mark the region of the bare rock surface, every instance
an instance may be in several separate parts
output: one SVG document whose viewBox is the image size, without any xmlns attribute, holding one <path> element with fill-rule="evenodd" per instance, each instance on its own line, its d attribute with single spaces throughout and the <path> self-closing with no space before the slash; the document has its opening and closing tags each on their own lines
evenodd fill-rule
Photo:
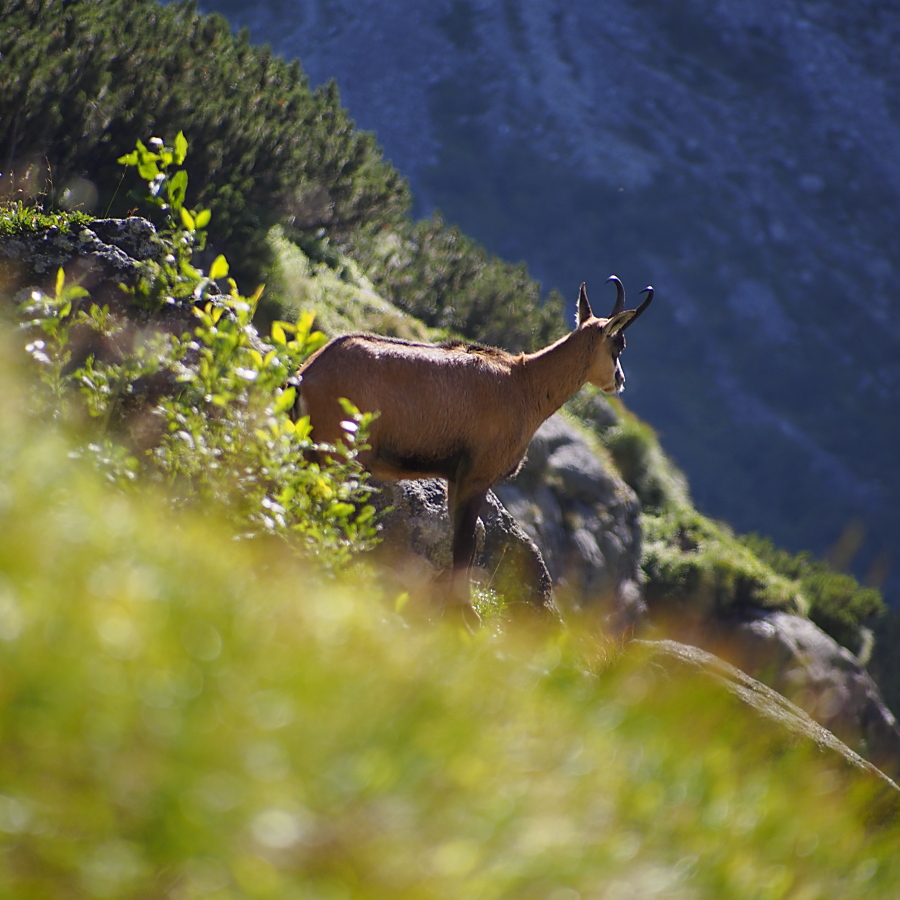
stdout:
<svg viewBox="0 0 900 900">
<path fill-rule="evenodd" d="M 895 778 L 900 777 L 900 726 L 885 702 L 878 687 L 860 660 L 807 618 L 779 611 L 748 609 L 731 618 L 669 623 L 669 632 L 679 639 L 707 650 L 732 663 L 750 676 L 778 691 L 860 754 Z"/>
<path fill-rule="evenodd" d="M 383 543 L 378 552 L 394 567 L 405 571 L 409 581 L 431 581 L 451 567 L 451 529 L 447 507 L 445 483 L 438 478 L 384 483 L 375 499 L 375 505 L 388 510 L 383 520 Z M 476 580 L 487 587 L 496 589 L 510 599 L 555 614 L 551 580 L 538 547 L 493 494 L 489 493 L 479 518 L 474 566 Z"/>
<path fill-rule="evenodd" d="M 671 676 L 692 675 L 711 680 L 720 686 L 743 707 L 753 711 L 759 718 L 761 726 L 779 728 L 795 744 L 807 745 L 817 753 L 842 768 L 864 776 L 881 791 L 896 815 L 900 807 L 900 789 L 890 777 L 841 741 L 830 731 L 815 721 L 805 712 L 776 691 L 714 655 L 697 647 L 670 640 L 636 642 L 646 653 L 646 665 L 656 667 Z"/>
<path fill-rule="evenodd" d="M 642 596 L 640 506 L 634 493 L 610 466 L 605 466 L 582 434 L 561 416 L 554 415 L 539 428 L 530 445 L 526 461 L 516 478 L 495 486 L 497 496 L 539 547 L 554 583 L 566 606 L 601 611 L 616 632 L 632 627 L 644 619 L 647 610 Z"/>
</svg>

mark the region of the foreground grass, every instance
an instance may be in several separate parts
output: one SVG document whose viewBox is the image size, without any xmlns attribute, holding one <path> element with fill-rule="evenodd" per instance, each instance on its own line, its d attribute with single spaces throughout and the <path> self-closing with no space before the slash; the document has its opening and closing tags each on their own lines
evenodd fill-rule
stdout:
<svg viewBox="0 0 900 900">
<path fill-rule="evenodd" d="M 279 542 L 238 542 L 216 514 L 175 513 L 158 497 L 114 493 L 88 465 L 70 457 L 71 443 L 46 423 L 32 421 L 15 374 L 0 370 L 0 872 L 0 896 L 7 898 L 552 898 L 765 898 L 894 897 L 900 884 L 899 827 L 875 820 L 867 786 L 762 728 L 708 687 L 665 679 L 624 653 L 579 633 L 485 633 L 469 639 L 448 628 L 408 625 L 366 584 L 327 583 Z"/>
</svg>

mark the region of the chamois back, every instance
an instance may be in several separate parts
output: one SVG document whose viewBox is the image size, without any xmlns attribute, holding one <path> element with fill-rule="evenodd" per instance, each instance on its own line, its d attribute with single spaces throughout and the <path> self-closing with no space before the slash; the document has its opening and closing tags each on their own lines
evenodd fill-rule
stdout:
<svg viewBox="0 0 900 900">
<path fill-rule="evenodd" d="M 313 428 L 312 437 L 316 442 L 335 443 L 343 437 L 341 422 L 347 417 L 337 398 L 346 398 L 362 411 L 379 413 L 368 434 L 371 449 L 361 460 L 379 478 L 450 476 L 463 459 L 471 460 L 486 479 L 496 465 L 502 470 L 493 480 L 516 467 L 532 435 L 502 427 L 513 416 L 524 422 L 523 392 L 515 386 L 521 375 L 521 359 L 499 349 L 455 342 L 440 346 L 354 333 L 335 339 L 312 356 L 300 371 L 301 412 L 309 415 Z M 495 457 L 493 464 L 484 457 Z"/>
</svg>

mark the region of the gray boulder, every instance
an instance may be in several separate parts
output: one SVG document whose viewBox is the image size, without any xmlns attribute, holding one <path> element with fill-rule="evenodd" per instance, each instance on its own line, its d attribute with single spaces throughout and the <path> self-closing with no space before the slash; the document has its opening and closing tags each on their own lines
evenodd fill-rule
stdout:
<svg viewBox="0 0 900 900">
<path fill-rule="evenodd" d="M 746 673 L 778 691 L 861 755 L 895 778 L 900 777 L 900 727 L 885 703 L 876 684 L 859 659 L 806 618 L 778 611 L 745 609 L 739 618 L 694 623 L 678 632 L 679 637 L 727 659 Z"/>
<path fill-rule="evenodd" d="M 134 287 L 138 277 L 137 263 L 160 256 L 162 250 L 153 225 L 143 218 L 133 217 L 126 219 L 94 220 L 89 226 L 73 227 L 71 231 L 54 227 L 38 232 L 31 232 L 5 237 L 0 244 L 0 272 L 5 294 L 22 301 L 21 291 L 38 288 L 52 294 L 58 269 L 63 267 L 67 284 L 79 284 L 91 293 L 93 302 L 111 304 L 115 309 L 127 306 L 127 295 L 120 286 Z"/>
<path fill-rule="evenodd" d="M 382 540 L 377 552 L 406 585 L 432 585 L 437 577 L 449 570 L 452 562 L 450 521 L 448 516 L 445 481 L 437 479 L 382 483 L 372 502 L 384 512 Z M 542 556 L 536 545 L 494 495 L 489 493 L 478 521 L 473 577 L 479 584 L 497 590 L 508 598 L 555 617 L 551 580 Z"/>
<path fill-rule="evenodd" d="M 498 497 L 540 549 L 561 602 L 568 608 L 603 614 L 607 626 L 618 632 L 632 628 L 643 620 L 647 612 L 642 595 L 640 509 L 638 498 L 613 469 L 606 467 L 579 431 L 557 414 L 543 424 L 533 438 L 525 464 L 515 479 L 494 487 Z"/>
<path fill-rule="evenodd" d="M 644 665 L 666 677 L 693 676 L 708 680 L 719 686 L 740 706 L 751 711 L 758 717 L 761 728 L 776 729 L 793 745 L 805 745 L 846 772 L 860 776 L 877 790 L 879 798 L 886 804 L 885 814 L 895 816 L 900 812 L 900 789 L 888 775 L 850 748 L 829 730 L 823 727 L 804 711 L 776 691 L 714 655 L 696 647 L 670 640 L 635 642 L 645 653 Z"/>
</svg>

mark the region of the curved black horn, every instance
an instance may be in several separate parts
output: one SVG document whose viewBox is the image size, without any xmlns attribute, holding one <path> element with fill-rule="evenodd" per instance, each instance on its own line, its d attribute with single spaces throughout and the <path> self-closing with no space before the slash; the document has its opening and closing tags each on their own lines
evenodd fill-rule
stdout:
<svg viewBox="0 0 900 900">
<path fill-rule="evenodd" d="M 646 293 L 647 297 L 646 298 L 635 311 L 634 314 L 628 322 L 622 327 L 621 331 L 623 331 L 635 322 L 639 316 L 643 313 L 653 300 L 654 290 L 652 286 L 649 286 L 640 293 Z"/>
<path fill-rule="evenodd" d="M 607 279 L 607 283 L 611 282 L 615 283 L 617 292 L 617 298 L 613 309 L 608 318 L 611 318 L 624 311 L 625 307 L 625 292 L 623 284 L 617 276 L 612 275 Z"/>
</svg>

